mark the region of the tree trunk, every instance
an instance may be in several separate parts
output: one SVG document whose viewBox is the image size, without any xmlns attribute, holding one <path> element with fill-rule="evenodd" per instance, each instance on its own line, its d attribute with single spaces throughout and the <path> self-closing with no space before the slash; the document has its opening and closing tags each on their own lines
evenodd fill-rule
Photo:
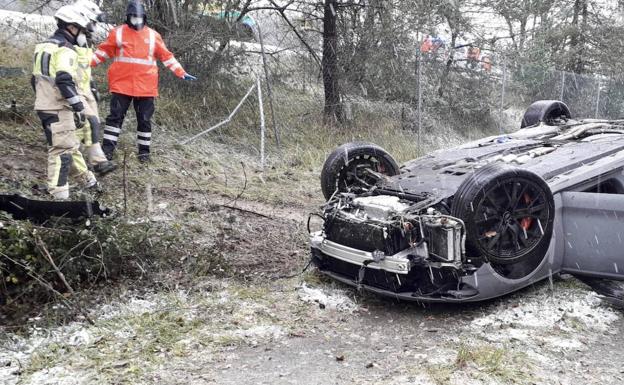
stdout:
<svg viewBox="0 0 624 385">
<path fill-rule="evenodd" d="M 329 124 L 342 123 L 344 120 L 340 96 L 337 50 L 337 28 L 336 24 L 337 20 L 337 0 L 325 0 L 324 5 L 323 28 L 323 46 L 322 69 L 325 99 L 324 114 L 324 121 Z"/>
<path fill-rule="evenodd" d="M 569 70 L 578 73 L 583 73 L 585 69 L 584 63 L 585 45 L 585 35 L 587 27 L 587 0 L 575 0 L 573 10 L 573 18 L 572 22 L 573 28 L 570 40 L 570 47 L 571 55 L 569 65 Z"/>
<path fill-rule="evenodd" d="M 455 52 L 454 48 L 459 34 L 452 29 L 452 33 L 451 38 L 449 55 L 444 69 L 442 74 L 438 88 L 438 97 L 442 98 L 446 89 L 447 84 L 450 73 L 451 68 L 454 62 L 454 56 Z M 449 25 L 453 25 L 450 22 Z"/>
</svg>

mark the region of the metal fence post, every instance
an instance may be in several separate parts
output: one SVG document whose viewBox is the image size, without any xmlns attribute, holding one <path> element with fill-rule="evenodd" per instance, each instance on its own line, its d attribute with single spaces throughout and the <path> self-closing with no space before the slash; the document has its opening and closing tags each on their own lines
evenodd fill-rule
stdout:
<svg viewBox="0 0 624 385">
<path fill-rule="evenodd" d="M 597 119 L 599 114 L 600 99 L 601 89 L 601 82 L 599 77 L 597 80 L 597 93 L 596 102 L 595 115 L 595 119 Z"/>
<path fill-rule="evenodd" d="M 277 146 L 281 151 L 281 142 L 279 130 L 277 126 L 276 121 L 274 105 L 273 101 L 274 101 L 271 83 L 265 49 L 263 41 L 263 35 L 259 25 L 257 25 L 258 31 L 259 40 L 261 48 L 262 59 L 265 76 L 265 81 L 266 79 L 270 111 L 271 111 L 271 118 L 272 124 Z"/>
<path fill-rule="evenodd" d="M 422 74 L 422 53 L 419 46 L 418 49 L 418 53 L 417 57 L 418 63 L 417 79 L 418 83 L 418 100 L 417 104 L 418 122 L 418 126 L 417 137 L 418 145 L 417 147 L 418 151 L 418 155 L 421 156 L 422 152 L 421 138 L 422 118 Z"/>
<path fill-rule="evenodd" d="M 258 101 L 259 105 L 260 117 L 260 148 L 261 164 L 263 173 L 265 169 L 265 121 L 263 105 L 262 94 L 262 89 L 260 79 L 258 76 L 256 80 L 257 81 Z"/>
<path fill-rule="evenodd" d="M 561 87 L 559 100 L 563 102 L 564 93 L 565 81 L 565 71 L 561 71 L 562 78 L 561 81 Z"/>
<path fill-rule="evenodd" d="M 504 133 L 503 126 L 503 113 L 505 94 L 506 89 L 507 73 L 506 60 L 507 59 L 503 58 L 503 72 L 502 79 L 501 96 L 499 110 L 499 132 L 501 135 Z"/>
</svg>

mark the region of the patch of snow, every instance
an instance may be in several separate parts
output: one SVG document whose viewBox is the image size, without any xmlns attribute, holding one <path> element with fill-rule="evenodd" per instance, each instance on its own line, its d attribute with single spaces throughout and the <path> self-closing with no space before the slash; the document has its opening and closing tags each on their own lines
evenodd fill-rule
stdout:
<svg viewBox="0 0 624 385">
<path fill-rule="evenodd" d="M 274 325 L 258 325 L 260 326 L 255 326 L 248 329 L 239 329 L 232 332 L 232 336 L 244 338 L 261 339 L 276 339 L 285 335 L 286 334 L 281 326 Z"/>
<path fill-rule="evenodd" d="M 159 302 L 153 299 L 131 298 L 124 302 L 119 302 L 102 305 L 97 311 L 98 315 L 98 318 L 106 320 L 107 319 L 134 314 L 139 314 L 156 311 L 159 307 Z"/>
<path fill-rule="evenodd" d="M 209 334 L 214 340 L 229 339 L 240 341 L 252 346 L 257 346 L 260 342 L 276 341 L 286 336 L 286 333 L 281 326 L 273 325 L 257 325 L 246 328 L 239 328 L 232 330 L 227 330 L 222 332 Z"/>
<path fill-rule="evenodd" d="M 344 291 L 333 289 L 330 290 L 308 287 L 304 282 L 298 289 L 299 298 L 303 301 L 309 303 L 317 303 L 324 306 L 326 309 L 330 309 L 348 313 L 352 313 L 358 309 L 358 305 L 346 295 Z"/>
<path fill-rule="evenodd" d="M 0 384 L 7 385 L 16 385 L 19 379 L 20 368 L 18 360 L 9 358 L 7 355 L 0 353 Z"/>
<path fill-rule="evenodd" d="M 90 333 L 85 329 L 79 329 L 68 337 L 68 344 L 73 346 L 86 345 L 90 343 L 92 339 Z"/>
<path fill-rule="evenodd" d="M 52 368 L 39 370 L 31 375 L 29 383 L 35 385 L 80 385 L 92 382 L 92 378 L 88 377 L 80 376 L 73 370 L 69 370 L 61 366 L 57 366 Z"/>
<path fill-rule="evenodd" d="M 552 347 L 559 348 L 562 350 L 584 350 L 585 345 L 581 342 L 575 339 L 571 339 L 558 337 L 554 336 L 546 337 L 543 341 L 547 344 Z"/>
<path fill-rule="evenodd" d="M 614 309 L 604 306 L 596 293 L 587 291 L 569 289 L 564 291 L 556 291 L 551 294 L 547 294 L 542 291 L 540 295 L 526 296 L 519 296 L 513 299 L 518 302 L 506 301 L 501 303 L 493 309 L 487 308 L 488 314 L 476 318 L 470 323 L 470 328 L 482 335 L 491 342 L 503 342 L 516 340 L 526 342 L 539 340 L 549 347 L 558 349 L 577 349 L 584 344 L 577 339 L 579 334 L 588 335 L 586 332 L 603 333 L 609 330 L 611 325 L 621 317 Z"/>
<path fill-rule="evenodd" d="M 437 383 L 437 382 L 432 381 L 426 374 L 418 373 L 416 374 L 392 376 L 392 384 L 397 385 L 411 385 L 415 384 L 424 385 L 433 385 Z"/>
<path fill-rule="evenodd" d="M 36 326 L 31 329 L 28 338 L 14 335 L 0 349 L 0 384 L 14 385 L 21 381 L 20 373 L 22 367 L 27 366 L 33 353 L 52 344 L 79 346 L 88 344 L 93 341 L 93 337 L 83 323 L 74 322 L 68 325 L 48 330 Z M 35 372 L 28 383 L 38 385 L 42 384 L 69 385 L 85 383 L 85 379 L 76 377 L 60 366 Z"/>
</svg>

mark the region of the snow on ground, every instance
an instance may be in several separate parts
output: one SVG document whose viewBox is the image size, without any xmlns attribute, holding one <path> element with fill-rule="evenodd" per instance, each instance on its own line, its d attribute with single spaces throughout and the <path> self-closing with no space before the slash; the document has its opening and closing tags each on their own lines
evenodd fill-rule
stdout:
<svg viewBox="0 0 624 385">
<path fill-rule="evenodd" d="M 36 372 L 31 376 L 30 381 L 32 384 L 43 385 L 74 385 L 78 384 L 91 383 L 95 379 L 91 376 L 85 376 L 77 374 L 74 370 L 66 368 L 62 366 L 58 366 L 48 369 L 44 369 Z"/>
<path fill-rule="evenodd" d="M 358 310 L 358 306 L 352 299 L 347 296 L 345 291 L 336 289 L 326 289 L 309 287 L 304 282 L 298 289 L 298 296 L 303 302 L 312 303 L 318 303 L 322 308 L 336 310 L 341 312 L 352 313 Z"/>
<path fill-rule="evenodd" d="M 470 324 L 470 329 L 487 341 L 495 343 L 503 343 L 516 342 L 527 345 L 539 345 L 546 349 L 556 351 L 584 350 L 587 342 L 593 335 L 601 335 L 614 332 L 612 325 L 621 318 L 621 313 L 605 304 L 596 293 L 578 288 L 558 288 L 554 291 L 545 286 L 535 294 L 518 293 L 510 299 L 502 301 L 493 308 L 487 308 L 487 313 L 472 320 Z"/>
<path fill-rule="evenodd" d="M 550 372 L 561 365 L 561 357 L 588 350 L 607 334 L 617 333 L 613 327 L 621 321 L 621 313 L 605 305 L 596 294 L 581 287 L 559 282 L 552 289 L 545 284 L 480 306 L 474 310 L 454 308 L 443 315 L 418 308 L 386 306 L 375 301 L 364 307 L 354 301 L 352 290 L 322 283 L 289 282 L 265 287 L 245 286 L 229 281 L 211 280 L 204 290 L 198 285 L 193 293 L 181 290 L 164 293 L 127 292 L 124 300 L 117 300 L 98 306 L 91 313 L 95 326 L 79 323 L 48 329 L 33 328 L 29 337 L 11 336 L 0 350 L 0 384 L 79 384 L 95 383 L 102 367 L 109 374 L 135 367 L 144 375 L 143 379 L 156 378 L 175 369 L 193 367 L 196 373 L 219 379 L 222 373 L 210 366 L 236 368 L 241 353 L 256 357 L 259 351 L 266 352 L 253 362 L 262 369 L 267 355 L 291 357 L 307 362 L 307 354 L 331 364 L 334 371 L 351 370 L 357 378 L 376 371 L 380 383 L 440 383 L 428 380 L 427 370 L 448 371 L 449 383 L 496 383 L 480 380 L 478 363 L 469 362 L 467 367 L 456 367 L 459 345 L 473 354 L 494 355 L 499 349 L 503 357 L 520 358 L 504 365 L 514 372 L 528 373 L 533 369 L 522 369 L 525 362 L 536 367 L 538 378 L 551 378 Z M 422 363 L 419 368 L 393 362 L 392 357 L 397 354 L 407 361 Z M 285 372 L 297 370 L 297 362 L 274 362 Z M 147 348 L 151 351 L 117 357 L 114 353 Z M 164 346 L 157 329 L 165 329 L 171 344 Z M 393 368 L 396 377 L 390 382 L 380 380 L 390 378 L 385 369 Z M 444 334 L 434 326 L 442 322 L 450 327 Z M 347 362 L 334 366 L 344 353 Z M 170 354 L 179 350 L 180 356 Z"/>
<path fill-rule="evenodd" d="M 7 385 L 17 384 L 22 367 L 27 365 L 33 354 L 42 349 L 55 344 L 66 344 L 72 346 L 77 346 L 92 341 L 92 336 L 90 332 L 83 323 L 75 322 L 68 325 L 56 328 L 47 329 L 36 327 L 31 328 L 28 338 L 15 335 L 7 335 L 7 340 L 3 341 L 3 346 L 0 346 L 0 384 Z M 47 373 L 34 373 L 32 384 L 55 384 L 64 385 L 77 383 L 72 381 L 73 377 L 75 381 L 75 375 L 68 373 L 63 367 L 55 367 L 45 371 Z M 49 377 L 56 380 L 58 382 L 49 382 Z M 44 380 L 47 376 L 48 380 Z"/>
</svg>

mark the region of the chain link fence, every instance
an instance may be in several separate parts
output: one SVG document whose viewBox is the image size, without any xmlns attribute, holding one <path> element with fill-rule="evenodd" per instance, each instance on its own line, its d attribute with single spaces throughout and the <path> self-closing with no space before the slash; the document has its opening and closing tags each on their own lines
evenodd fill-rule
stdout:
<svg viewBox="0 0 624 385">
<path fill-rule="evenodd" d="M 624 81 L 599 75 L 570 73 L 544 67 L 539 64 L 521 64 L 494 52 L 471 53 L 469 48 L 423 52 L 421 46 L 415 43 L 413 47 L 397 47 L 388 55 L 340 63 L 340 75 L 346 128 L 337 128 L 330 132 L 335 138 L 315 138 L 328 146 L 344 139 L 367 139 L 373 141 L 383 132 L 389 133 L 400 128 L 402 133 L 401 140 L 409 140 L 417 145 L 419 153 L 492 134 L 509 132 L 519 127 L 524 110 L 535 100 L 546 99 L 561 100 L 569 106 L 575 118 L 620 119 L 624 105 Z M 256 41 L 228 41 L 227 48 L 223 49 L 211 39 L 198 33 L 193 39 L 186 35 L 171 35 L 167 42 L 188 71 L 201 79 L 195 84 L 183 84 L 166 71 L 161 71 L 163 97 L 159 101 L 157 123 L 180 131 L 180 138 L 187 138 L 210 127 L 228 116 L 251 85 L 260 79 L 264 88 L 269 152 L 281 131 L 291 143 L 303 141 L 302 131 L 318 129 L 322 124 L 323 98 L 323 81 L 320 67 L 311 52 L 283 29 L 281 21 L 276 19 L 273 24 L 264 24 L 267 37 L 264 48 Z M 54 29 L 51 19 L 33 16 L 5 17 L 2 30 L 5 41 L 34 43 Z M 259 105 L 248 102 L 226 133 L 238 138 L 239 132 L 259 129 Z M 30 93 L 12 94 L 1 101 L 9 105 L 14 97 L 28 111 L 33 98 Z M 303 27 L 298 26 L 319 58 L 321 40 Z M 106 76 L 103 68 L 94 72 L 104 92 Z M 15 39 L 15 30 L 32 35 Z M 190 40 L 195 48 L 188 50 Z M 27 63 L 23 71 L 30 71 Z"/>
</svg>

